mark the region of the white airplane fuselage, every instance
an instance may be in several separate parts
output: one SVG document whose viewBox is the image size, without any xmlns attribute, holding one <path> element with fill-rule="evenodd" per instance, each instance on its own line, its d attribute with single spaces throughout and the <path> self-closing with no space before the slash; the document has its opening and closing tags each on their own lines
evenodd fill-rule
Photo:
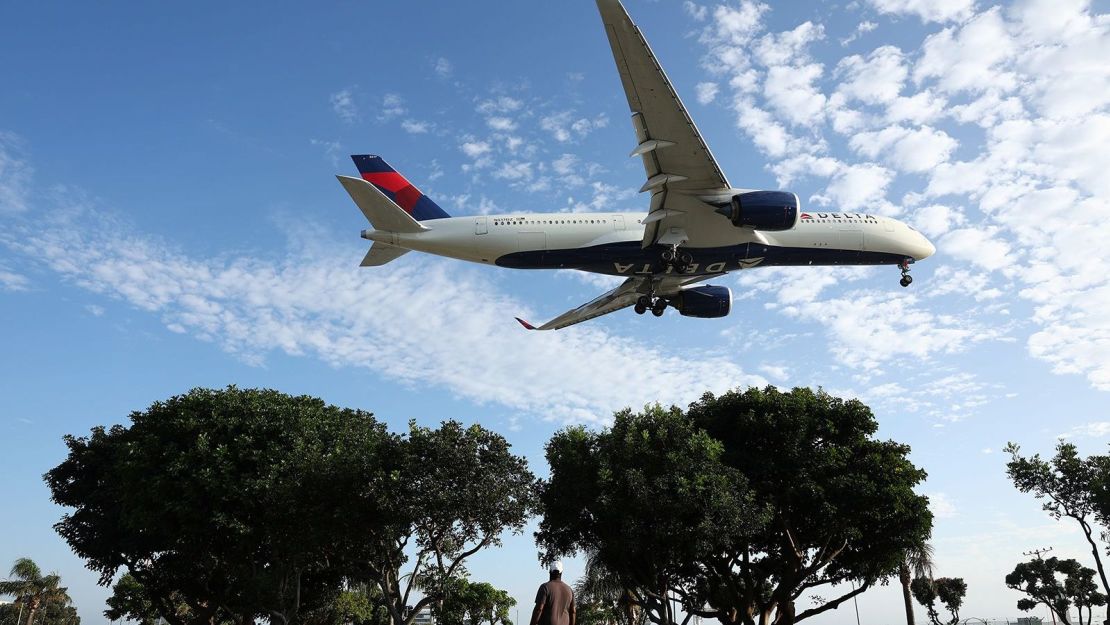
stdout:
<svg viewBox="0 0 1110 625">
<path fill-rule="evenodd" d="M 659 272 L 660 245 L 642 248 L 644 234 L 643 213 L 536 213 L 443 218 L 423 221 L 426 231 L 411 233 L 365 230 L 362 237 L 416 251 L 484 264 L 527 269 L 574 269 L 612 275 L 630 275 Z M 682 274 L 711 275 L 758 266 L 899 264 L 929 257 L 936 249 L 921 233 L 892 218 L 860 213 L 802 212 L 794 226 L 788 230 L 766 231 L 734 226 L 726 217 L 720 217 L 698 231 L 688 233 L 698 246 L 682 245 L 693 258 Z"/>
</svg>

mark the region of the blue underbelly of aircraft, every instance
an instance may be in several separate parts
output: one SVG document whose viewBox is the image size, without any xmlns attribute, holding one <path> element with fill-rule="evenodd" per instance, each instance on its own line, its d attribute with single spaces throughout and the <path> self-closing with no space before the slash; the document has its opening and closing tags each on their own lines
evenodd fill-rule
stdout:
<svg viewBox="0 0 1110 625">
<path fill-rule="evenodd" d="M 706 275 L 761 266 L 814 266 L 898 264 L 905 259 L 904 255 L 858 250 L 823 249 L 769 246 L 756 243 L 746 243 L 735 246 L 712 248 L 681 248 L 693 255 L 693 261 L 684 273 L 690 275 Z M 613 275 L 631 275 L 639 273 L 654 273 L 663 267 L 660 257 L 661 247 L 642 249 L 639 242 L 634 241 L 583 248 L 529 251 L 506 254 L 496 259 L 497 266 L 521 269 L 574 269 Z"/>
</svg>

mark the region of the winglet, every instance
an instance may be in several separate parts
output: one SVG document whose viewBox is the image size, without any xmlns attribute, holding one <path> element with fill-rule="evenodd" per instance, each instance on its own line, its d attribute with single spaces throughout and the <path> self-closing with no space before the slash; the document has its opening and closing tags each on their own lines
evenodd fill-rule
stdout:
<svg viewBox="0 0 1110 625">
<path fill-rule="evenodd" d="M 527 330 L 537 330 L 534 326 L 528 322 L 520 318 L 514 318 Z"/>
</svg>

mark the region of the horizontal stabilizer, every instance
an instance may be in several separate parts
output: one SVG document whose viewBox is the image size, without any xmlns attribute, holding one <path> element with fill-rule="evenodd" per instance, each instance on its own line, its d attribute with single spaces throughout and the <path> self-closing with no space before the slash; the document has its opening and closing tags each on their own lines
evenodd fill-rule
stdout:
<svg viewBox="0 0 1110 625">
<path fill-rule="evenodd" d="M 360 178 L 344 176 L 337 176 L 337 178 L 374 228 L 380 231 L 414 233 L 428 230 L 400 207 L 386 196 L 372 184 Z"/>
<path fill-rule="evenodd" d="M 407 253 L 409 250 L 382 242 L 375 242 L 370 249 L 360 264 L 361 267 L 378 266 L 384 265 Z"/>
</svg>

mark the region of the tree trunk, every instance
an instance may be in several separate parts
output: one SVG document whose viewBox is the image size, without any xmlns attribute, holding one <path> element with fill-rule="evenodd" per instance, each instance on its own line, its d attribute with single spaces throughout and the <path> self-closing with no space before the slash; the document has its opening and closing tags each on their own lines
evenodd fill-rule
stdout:
<svg viewBox="0 0 1110 625">
<path fill-rule="evenodd" d="M 915 619 L 910 588 L 911 582 L 911 573 L 907 564 L 904 560 L 900 565 L 899 570 L 899 575 L 903 594 L 906 616 L 907 625 L 915 625 Z"/>
<path fill-rule="evenodd" d="M 39 606 L 40 601 L 38 597 L 32 597 L 30 601 L 28 618 L 25 625 L 33 625 L 33 621 Z"/>
<path fill-rule="evenodd" d="M 1085 519 L 1077 517 L 1081 525 L 1091 549 L 1092 554 L 1094 558 L 1101 582 L 1105 593 L 1110 597 L 1110 585 L 1107 580 L 1106 574 L 1102 563 L 1098 547 L 1092 536 L 1092 529 Z"/>
</svg>

